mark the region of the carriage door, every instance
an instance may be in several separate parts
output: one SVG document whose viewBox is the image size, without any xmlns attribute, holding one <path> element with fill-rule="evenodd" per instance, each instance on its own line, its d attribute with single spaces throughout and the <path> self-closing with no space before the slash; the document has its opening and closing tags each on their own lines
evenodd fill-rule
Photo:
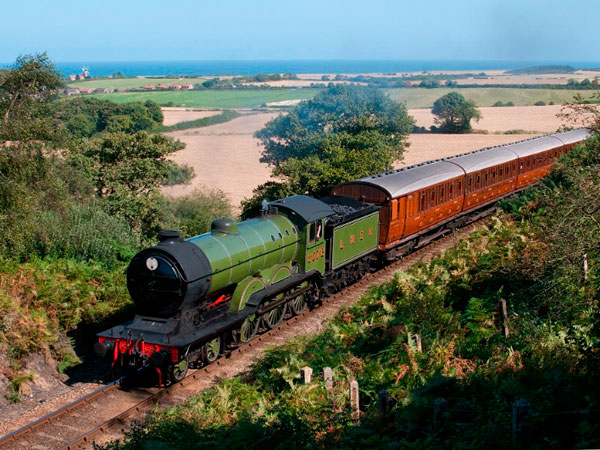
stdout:
<svg viewBox="0 0 600 450">
<path fill-rule="evenodd" d="M 406 216 L 406 197 L 396 198 L 390 202 L 391 210 L 390 237 L 388 237 L 388 241 L 395 241 L 399 239 L 403 234 Z"/>
<path fill-rule="evenodd" d="M 397 225 L 398 223 L 397 232 L 398 234 L 397 239 L 400 239 L 404 234 L 405 224 L 407 216 L 407 211 L 408 207 L 407 202 L 407 197 L 403 196 L 396 201 L 398 201 L 396 214 L 397 216 Z"/>
</svg>

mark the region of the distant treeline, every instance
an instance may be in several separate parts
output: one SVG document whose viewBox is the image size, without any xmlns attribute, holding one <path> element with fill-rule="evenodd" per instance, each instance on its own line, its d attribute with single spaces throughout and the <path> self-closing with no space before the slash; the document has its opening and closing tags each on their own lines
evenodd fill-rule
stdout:
<svg viewBox="0 0 600 450">
<path fill-rule="evenodd" d="M 571 66 L 565 65 L 541 65 L 539 66 L 533 66 L 520 69 L 515 69 L 507 71 L 506 73 L 515 75 L 536 74 L 564 74 L 573 73 L 577 70 Z"/>
</svg>

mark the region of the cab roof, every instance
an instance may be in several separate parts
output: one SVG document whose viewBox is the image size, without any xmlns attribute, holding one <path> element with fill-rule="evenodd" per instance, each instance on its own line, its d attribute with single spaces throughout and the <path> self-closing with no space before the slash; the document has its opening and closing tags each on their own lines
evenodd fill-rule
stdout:
<svg viewBox="0 0 600 450">
<path fill-rule="evenodd" d="M 325 203 L 317 199 L 303 195 L 296 195 L 273 201 L 268 203 L 268 206 L 291 211 L 308 223 L 327 217 L 332 216 L 334 213 L 333 209 Z"/>
</svg>

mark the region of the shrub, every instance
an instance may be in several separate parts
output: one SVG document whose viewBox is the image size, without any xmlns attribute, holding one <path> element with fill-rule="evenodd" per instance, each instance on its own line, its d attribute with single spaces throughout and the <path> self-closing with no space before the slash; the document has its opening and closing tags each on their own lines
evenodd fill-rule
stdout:
<svg viewBox="0 0 600 450">
<path fill-rule="evenodd" d="M 200 234 L 209 231 L 211 223 L 215 218 L 222 217 L 230 217 L 232 214 L 232 209 L 225 193 L 219 190 L 195 190 L 194 192 L 184 197 L 172 199 L 164 199 L 164 203 L 162 223 L 164 228 L 180 230 L 184 236 L 188 237 Z"/>
<path fill-rule="evenodd" d="M 173 162 L 169 161 L 165 180 L 163 184 L 167 186 L 177 185 L 182 184 L 189 184 L 191 180 L 195 175 L 194 168 L 186 164 L 180 165 Z"/>
<path fill-rule="evenodd" d="M 544 106 L 547 104 L 543 101 L 538 101 L 533 104 L 536 106 Z"/>
</svg>

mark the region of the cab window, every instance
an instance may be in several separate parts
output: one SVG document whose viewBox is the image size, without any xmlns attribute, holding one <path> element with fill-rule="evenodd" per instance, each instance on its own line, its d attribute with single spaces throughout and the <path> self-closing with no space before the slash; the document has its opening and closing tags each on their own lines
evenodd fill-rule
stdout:
<svg viewBox="0 0 600 450">
<path fill-rule="evenodd" d="M 322 223 L 320 220 L 310 224 L 309 231 L 309 242 L 311 243 L 320 240 L 322 235 Z"/>
</svg>

